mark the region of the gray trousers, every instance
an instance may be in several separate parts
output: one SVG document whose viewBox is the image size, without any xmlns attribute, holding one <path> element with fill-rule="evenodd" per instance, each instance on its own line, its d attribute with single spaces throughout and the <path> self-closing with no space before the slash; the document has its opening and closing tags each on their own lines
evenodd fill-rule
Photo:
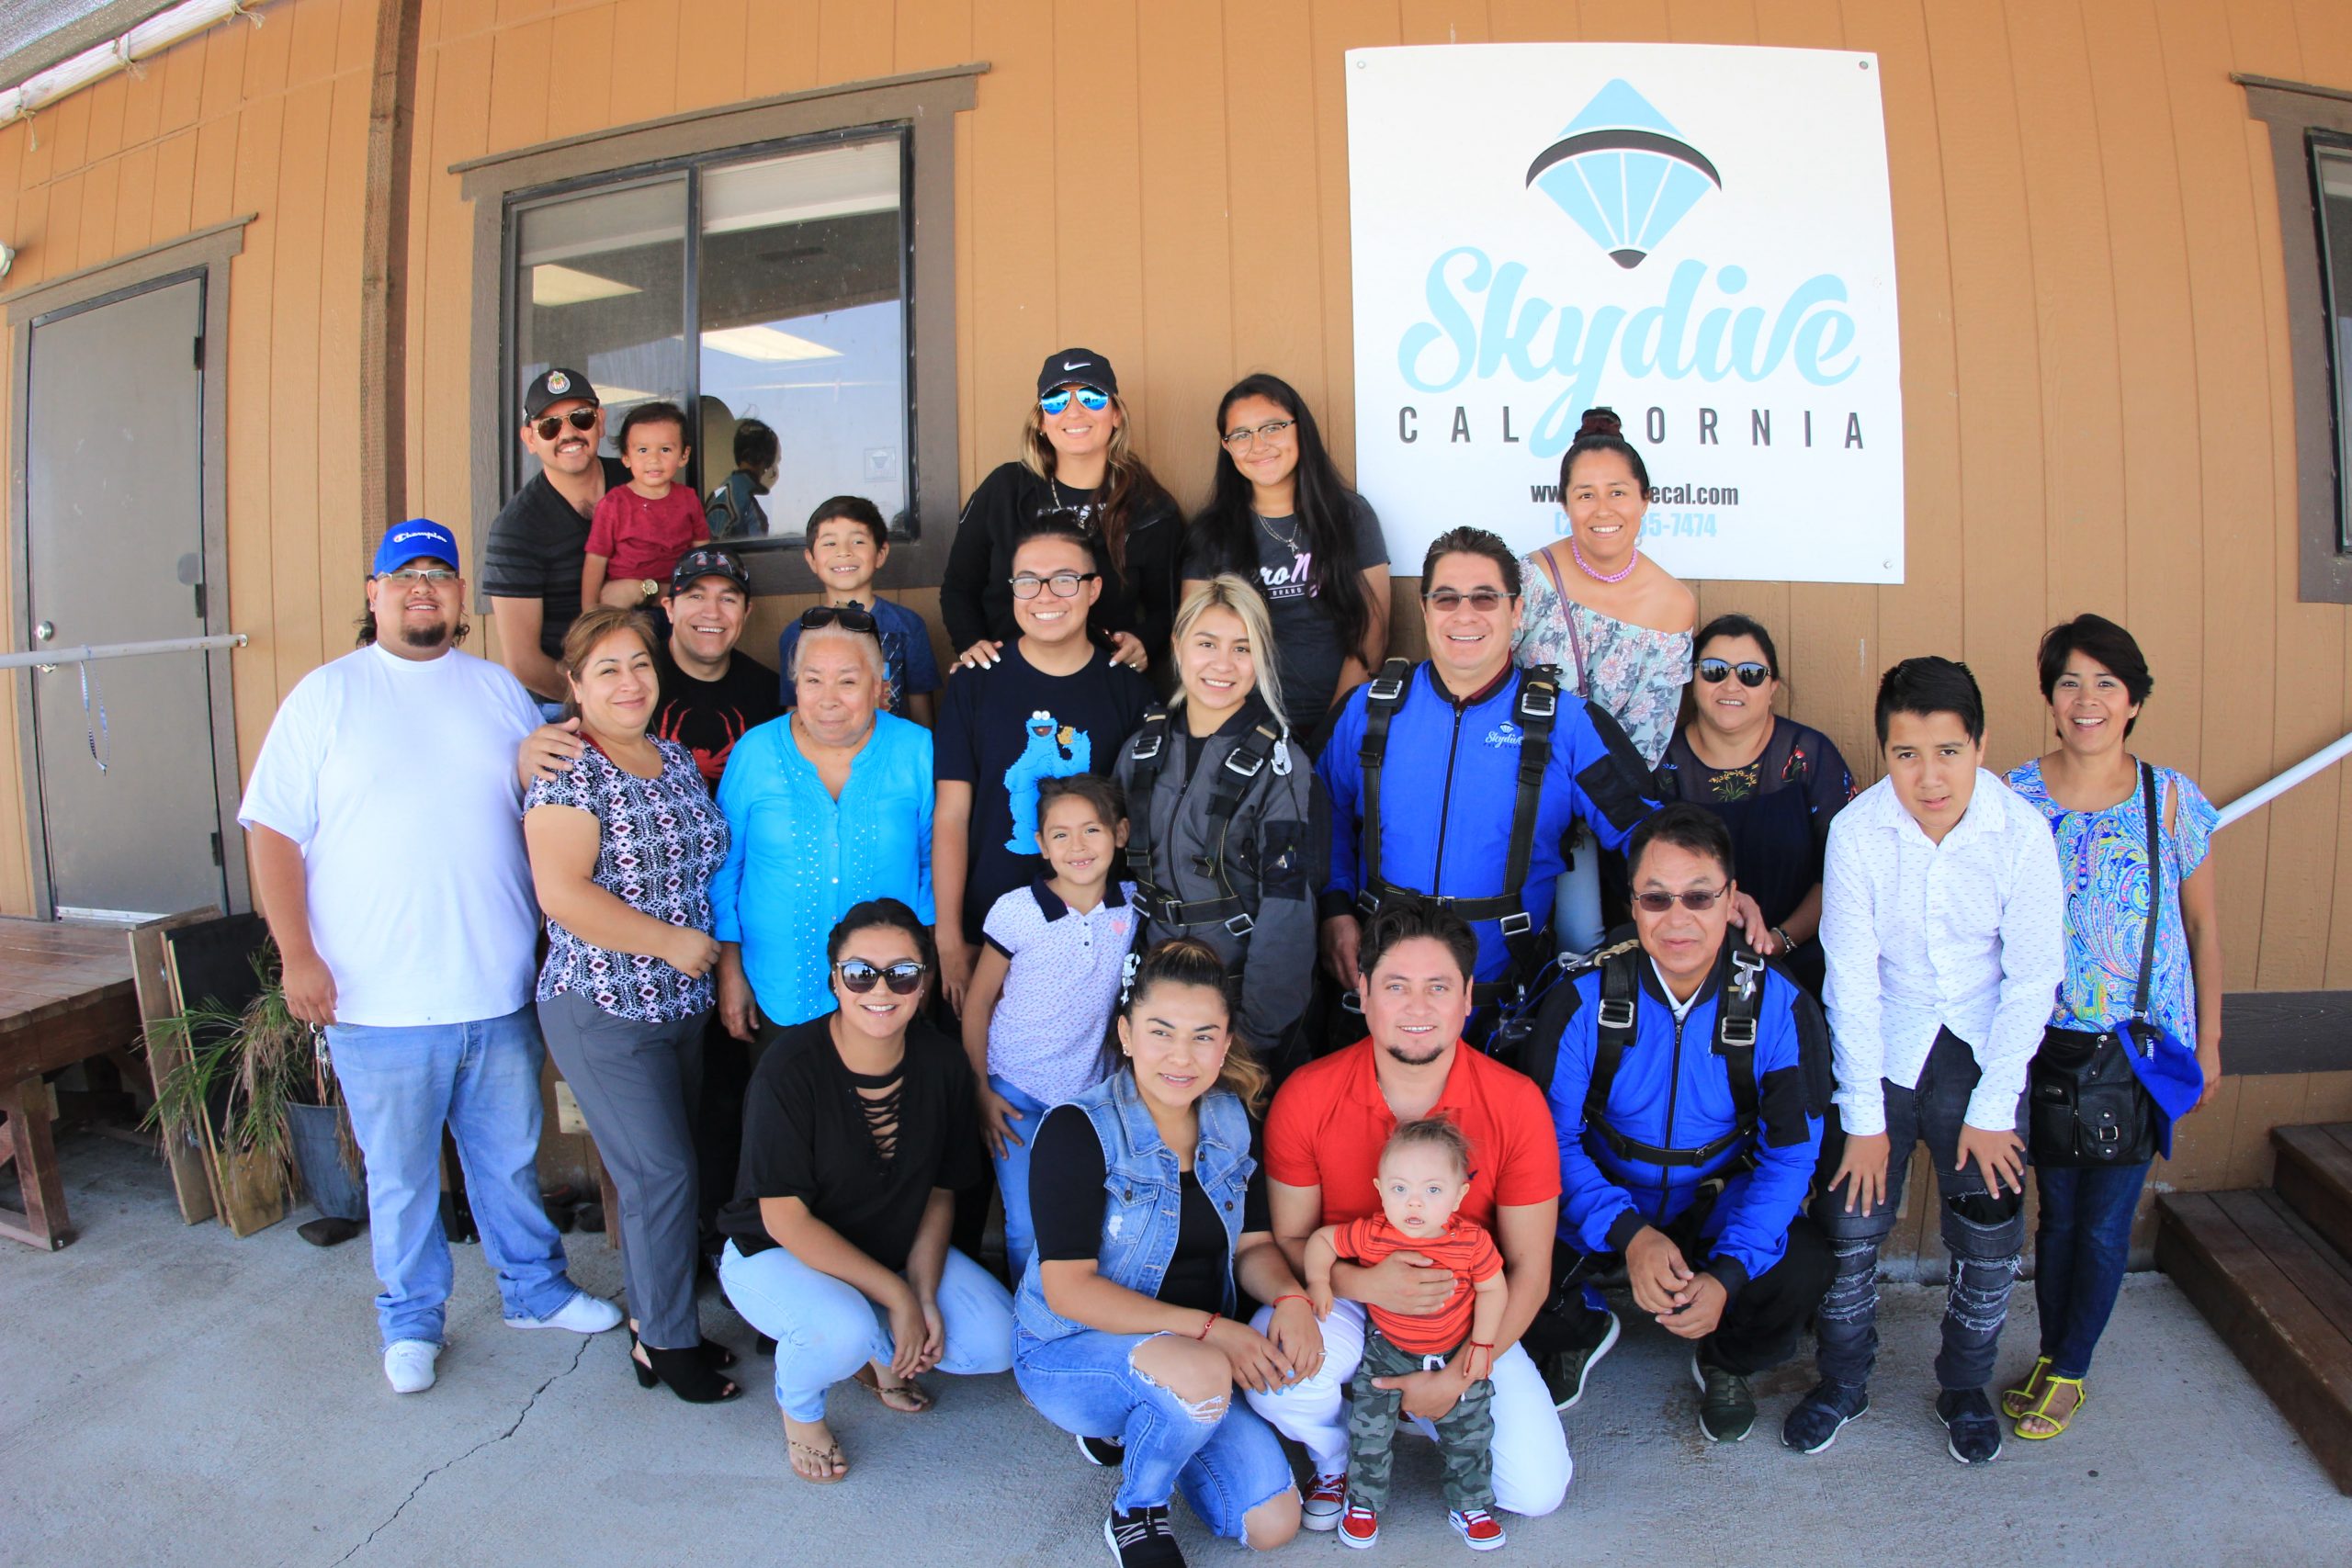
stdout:
<svg viewBox="0 0 2352 1568">
<path fill-rule="evenodd" d="M 641 1342 L 650 1348 L 677 1349 L 696 1347 L 702 1339 L 695 1303 L 697 1162 L 689 1111 L 698 1100 L 706 1011 L 688 1019 L 659 1024 L 614 1017 L 585 998 L 568 993 L 537 1002 L 547 1047 L 571 1089 L 618 1194 L 627 1295 Z"/>
</svg>

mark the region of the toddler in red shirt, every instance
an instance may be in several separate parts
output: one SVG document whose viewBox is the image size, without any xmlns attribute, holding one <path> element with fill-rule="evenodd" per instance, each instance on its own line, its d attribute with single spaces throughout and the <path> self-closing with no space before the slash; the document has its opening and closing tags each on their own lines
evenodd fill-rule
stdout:
<svg viewBox="0 0 2352 1568">
<path fill-rule="evenodd" d="M 1398 1252 L 1418 1254 L 1454 1273 L 1455 1291 L 1435 1313 L 1412 1316 L 1368 1303 L 1364 1353 L 1350 1384 L 1348 1496 L 1337 1534 L 1345 1545 L 1369 1548 L 1377 1539 L 1377 1510 L 1385 1505 L 1391 1474 L 1391 1451 L 1403 1392 L 1375 1387 L 1374 1381 L 1440 1370 L 1461 1386 L 1453 1408 L 1432 1424 L 1442 1450 L 1445 1490 L 1454 1529 L 1476 1550 L 1503 1546 L 1503 1531 L 1492 1516 L 1491 1450 L 1494 1436 L 1490 1364 L 1507 1299 L 1502 1259 L 1487 1230 L 1456 1213 L 1469 1186 L 1471 1149 L 1467 1137 L 1450 1120 L 1433 1116 L 1404 1122 L 1390 1135 L 1379 1160 L 1375 1183 L 1382 1213 L 1320 1228 L 1309 1238 L 1305 1254 L 1305 1283 L 1318 1318 L 1331 1310 L 1333 1265 L 1341 1258 L 1368 1268 Z"/>
<path fill-rule="evenodd" d="M 622 461 L 632 476 L 628 485 L 607 491 L 595 508 L 586 546 L 582 585 L 582 604 L 640 608 L 666 589 L 677 562 L 685 550 L 709 538 L 705 512 L 694 490 L 679 482 L 690 454 L 684 412 L 673 403 L 651 400 L 630 409 L 617 435 Z"/>
</svg>

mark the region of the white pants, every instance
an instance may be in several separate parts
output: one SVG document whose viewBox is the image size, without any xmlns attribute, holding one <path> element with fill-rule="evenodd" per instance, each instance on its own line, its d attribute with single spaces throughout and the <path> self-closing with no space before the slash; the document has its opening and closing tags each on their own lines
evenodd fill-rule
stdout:
<svg viewBox="0 0 2352 1568">
<path fill-rule="evenodd" d="M 1541 1517 L 1562 1504 L 1574 1470 L 1565 1429 L 1539 1371 L 1522 1346 L 1514 1344 L 1492 1366 L 1494 1438 L 1492 1450 L 1492 1482 L 1498 1506 L 1511 1513 Z M 1316 1374 L 1275 1393 L 1246 1391 L 1250 1405 L 1280 1434 L 1304 1446 L 1318 1474 L 1342 1473 L 1347 1470 L 1349 1445 L 1345 1393 L 1364 1349 L 1365 1313 L 1362 1303 L 1341 1300 L 1321 1324 L 1326 1359 Z M 1428 1422 L 1410 1418 L 1402 1422 L 1435 1441 L 1435 1431 Z M 1271 1321 L 1272 1308 L 1261 1308 L 1252 1324 L 1262 1334 Z"/>
</svg>

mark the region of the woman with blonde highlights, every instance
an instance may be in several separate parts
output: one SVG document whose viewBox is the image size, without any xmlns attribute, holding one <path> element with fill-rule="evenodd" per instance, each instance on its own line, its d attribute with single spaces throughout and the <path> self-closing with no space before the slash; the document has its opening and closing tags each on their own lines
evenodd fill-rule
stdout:
<svg viewBox="0 0 2352 1568">
<path fill-rule="evenodd" d="M 1305 1005 L 1316 949 L 1315 902 L 1329 855 L 1328 804 L 1304 749 L 1288 734 L 1267 608 L 1253 586 L 1241 576 L 1225 572 L 1194 586 L 1176 617 L 1172 652 L 1179 688 L 1165 707 L 1152 709 L 1122 750 L 1115 770 L 1129 807 L 1128 874 L 1136 883 L 1145 943 L 1182 936 L 1206 943 L 1239 983 L 1235 1027 L 1281 1074 L 1303 1055 L 1292 1040 Z"/>
</svg>

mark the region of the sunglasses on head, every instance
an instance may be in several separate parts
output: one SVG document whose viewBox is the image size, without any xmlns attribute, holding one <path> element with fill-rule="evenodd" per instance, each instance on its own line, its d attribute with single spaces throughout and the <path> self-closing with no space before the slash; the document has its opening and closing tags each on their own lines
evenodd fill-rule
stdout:
<svg viewBox="0 0 2352 1568">
<path fill-rule="evenodd" d="M 1679 893 L 1647 891 L 1633 895 L 1633 902 L 1642 909 L 1651 913 L 1663 913 L 1672 908 L 1678 901 L 1687 909 L 1696 912 L 1703 911 L 1711 908 L 1726 894 L 1726 887 L 1711 890 L 1690 890 Z"/>
<path fill-rule="evenodd" d="M 1723 660 L 1711 658 L 1699 660 L 1696 666 L 1696 678 L 1702 682 L 1712 684 L 1720 683 L 1736 673 L 1743 685 L 1751 689 L 1760 687 L 1773 673 L 1766 664 L 1754 661 L 1743 661 L 1736 665 Z"/>
<path fill-rule="evenodd" d="M 877 623 L 873 614 L 865 608 L 853 604 L 846 606 L 821 605 L 809 608 L 801 614 L 798 624 L 804 630 L 836 625 L 852 633 L 873 635 L 877 634 Z"/>
<path fill-rule="evenodd" d="M 584 433 L 594 428 L 602 412 L 594 406 L 572 410 L 565 415 L 548 415 L 534 422 L 533 426 L 540 440 L 554 441 L 567 422 L 576 431 Z"/>
<path fill-rule="evenodd" d="M 900 997 L 912 996 L 922 987 L 927 967 L 919 961 L 910 959 L 897 961 L 886 966 L 878 966 L 865 959 L 848 958 L 834 964 L 834 972 L 842 987 L 853 994 L 863 995 L 872 992 L 877 982 L 884 984 L 890 994 Z"/>
<path fill-rule="evenodd" d="M 1090 412 L 1099 412 L 1108 406 L 1109 393 L 1091 386 L 1080 386 L 1074 389 L 1065 387 L 1045 394 L 1039 398 L 1039 408 L 1046 415 L 1056 416 L 1066 411 L 1074 394 L 1082 408 Z"/>
</svg>

